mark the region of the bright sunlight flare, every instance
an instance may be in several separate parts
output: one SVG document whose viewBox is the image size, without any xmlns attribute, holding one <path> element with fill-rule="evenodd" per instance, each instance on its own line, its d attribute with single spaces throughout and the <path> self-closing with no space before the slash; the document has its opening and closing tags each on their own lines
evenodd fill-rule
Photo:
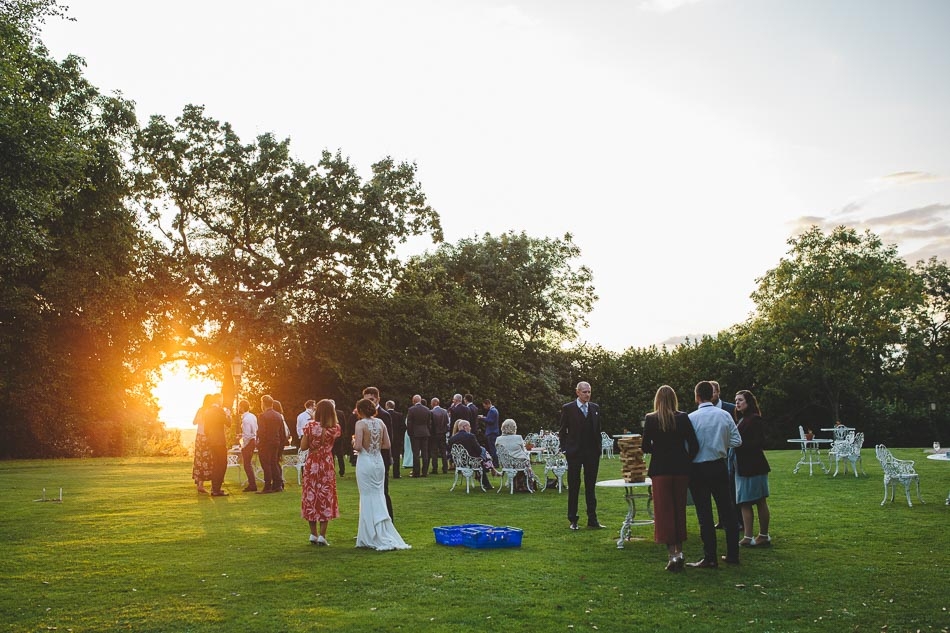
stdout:
<svg viewBox="0 0 950 633">
<path fill-rule="evenodd" d="M 152 393 L 157 401 L 159 408 L 158 418 L 168 427 L 181 428 L 192 428 L 192 422 L 196 411 L 200 407 L 205 394 L 220 392 L 221 386 L 218 382 L 190 374 L 187 364 L 183 361 L 167 364 L 162 367 L 157 384 Z"/>
</svg>

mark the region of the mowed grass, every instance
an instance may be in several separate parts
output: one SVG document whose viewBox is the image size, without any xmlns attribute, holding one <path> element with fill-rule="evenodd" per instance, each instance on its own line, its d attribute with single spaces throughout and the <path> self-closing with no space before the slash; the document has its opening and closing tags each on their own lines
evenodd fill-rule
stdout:
<svg viewBox="0 0 950 633">
<path fill-rule="evenodd" d="M 868 477 L 792 474 L 797 451 L 770 452 L 774 548 L 742 550 L 741 566 L 672 574 L 665 571 L 665 547 L 652 543 L 652 527 L 635 527 L 636 539 L 619 551 L 614 540 L 627 508 L 621 490 L 598 490 L 600 517 L 610 530 L 569 532 L 566 517 L 567 492 L 547 491 L 536 495 L 450 491 L 452 474 L 391 481 L 397 527 L 413 549 L 394 553 L 353 549 L 359 498 L 352 468 L 338 484 L 342 517 L 329 525 L 329 549 L 309 545 L 307 525 L 299 516 L 299 488 L 292 477 L 285 494 L 241 494 L 233 468 L 227 475 L 229 497 L 213 499 L 196 493 L 190 482 L 191 461 L 176 459 L 110 459 L 0 462 L 0 628 L 9 631 L 501 631 L 669 631 L 688 626 L 690 631 L 947 631 L 950 626 L 950 507 L 943 505 L 950 486 L 950 465 L 926 460 L 921 449 L 894 450 L 898 457 L 916 460 L 925 504 L 908 508 L 902 496 L 881 508 L 882 475 L 871 448 L 863 451 Z M 508 524 L 525 530 L 520 549 L 476 550 L 436 545 L 431 528 L 462 523 Z M 688 560 L 702 557 L 694 511 L 689 507 Z M 620 477 L 620 459 L 601 461 L 600 479 Z M 63 503 L 34 502 L 45 486 L 49 497 L 64 489 Z"/>
</svg>

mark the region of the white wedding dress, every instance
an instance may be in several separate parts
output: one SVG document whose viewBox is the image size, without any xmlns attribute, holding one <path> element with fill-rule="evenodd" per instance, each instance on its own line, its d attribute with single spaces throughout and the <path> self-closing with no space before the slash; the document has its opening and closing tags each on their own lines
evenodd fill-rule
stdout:
<svg viewBox="0 0 950 633">
<path fill-rule="evenodd" d="M 403 468 L 412 468 L 413 464 L 413 455 L 412 450 L 411 439 L 407 432 L 404 439 L 404 448 L 403 459 L 402 464 Z"/>
<path fill-rule="evenodd" d="M 360 449 L 356 466 L 356 478 L 360 494 L 358 530 L 355 547 L 373 548 L 379 551 L 410 548 L 396 530 L 389 516 L 384 495 L 384 485 L 385 469 L 380 450 L 382 433 L 385 432 L 382 421 L 376 418 L 369 418 L 364 420 L 370 433 L 370 447 Z"/>
</svg>

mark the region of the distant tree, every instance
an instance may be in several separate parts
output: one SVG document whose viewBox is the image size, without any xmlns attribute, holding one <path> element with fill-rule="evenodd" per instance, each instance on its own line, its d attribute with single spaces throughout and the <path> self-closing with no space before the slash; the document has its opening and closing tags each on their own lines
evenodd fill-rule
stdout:
<svg viewBox="0 0 950 633">
<path fill-rule="evenodd" d="M 758 280 L 759 286 L 752 296 L 757 306 L 757 314 L 748 325 L 738 345 L 739 355 L 762 381 L 788 384 L 794 381 L 808 385 L 812 393 L 818 393 L 830 412 L 826 423 L 839 419 L 842 397 L 868 397 L 875 377 L 893 369 L 902 357 L 905 330 L 909 315 L 917 308 L 920 300 L 919 284 L 893 246 L 884 246 L 878 237 L 867 231 L 862 235 L 851 229 L 840 226 L 827 235 L 817 227 L 813 227 L 788 241 L 792 248 L 779 264 Z"/>
<path fill-rule="evenodd" d="M 592 286 L 592 273 L 586 266 L 574 264 L 581 254 L 569 233 L 559 239 L 531 237 L 525 233 L 507 232 L 498 237 L 486 233 L 480 238 L 466 238 L 453 245 L 444 245 L 435 253 L 425 257 L 421 265 L 439 269 L 446 281 L 457 285 L 479 310 L 504 327 L 524 344 L 531 342 L 558 342 L 574 339 L 579 325 L 586 324 L 586 317 L 597 298 Z"/>
<path fill-rule="evenodd" d="M 173 273 L 186 295 L 171 317 L 177 324 L 177 334 L 168 340 L 167 354 L 196 354 L 215 360 L 225 374 L 225 390 L 231 386 L 229 361 L 235 353 L 242 353 L 263 372 L 275 352 L 301 358 L 300 324 L 328 322 L 352 299 L 387 286 L 401 265 L 393 247 L 413 235 L 430 234 L 435 242 L 442 238 L 438 215 L 427 203 L 415 175 L 415 165 L 384 159 L 373 165 L 370 177 L 364 181 L 344 157 L 325 152 L 316 167 L 291 158 L 289 142 L 265 133 L 249 144 L 242 143 L 229 124 L 206 117 L 201 107 L 187 106 L 173 125 L 156 115 L 140 133 L 136 158 L 141 174 L 143 207 L 171 257 Z"/>
</svg>

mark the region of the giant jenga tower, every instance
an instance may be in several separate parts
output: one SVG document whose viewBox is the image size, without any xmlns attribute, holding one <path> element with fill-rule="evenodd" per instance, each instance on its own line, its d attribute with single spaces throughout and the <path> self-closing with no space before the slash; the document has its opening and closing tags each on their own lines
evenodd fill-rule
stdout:
<svg viewBox="0 0 950 633">
<path fill-rule="evenodd" d="M 642 441 L 642 435 L 631 435 L 617 439 L 619 443 L 622 466 L 622 474 L 625 481 L 629 483 L 641 482 L 645 481 L 646 475 L 646 464 L 643 458 Z"/>
</svg>

